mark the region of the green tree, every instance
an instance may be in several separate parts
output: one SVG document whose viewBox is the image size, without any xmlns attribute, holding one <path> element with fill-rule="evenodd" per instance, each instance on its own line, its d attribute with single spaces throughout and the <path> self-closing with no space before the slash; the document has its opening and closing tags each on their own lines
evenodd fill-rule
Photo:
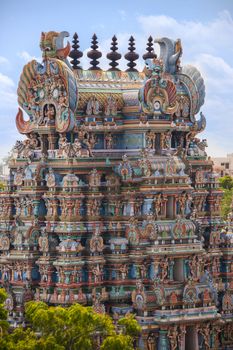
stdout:
<svg viewBox="0 0 233 350">
<path fill-rule="evenodd" d="M 227 218 L 227 216 L 231 210 L 231 205 L 233 201 L 233 189 L 229 190 L 226 190 L 225 188 L 224 192 L 221 204 L 221 213 L 222 217 Z"/>
<path fill-rule="evenodd" d="M 120 330 L 122 334 L 119 334 L 112 336 L 107 337 L 104 341 L 101 347 L 101 350 L 132 350 L 134 349 L 134 345 L 133 343 L 136 338 L 140 335 L 141 329 L 141 328 L 136 320 L 134 315 L 130 314 L 119 320 L 117 326 Z"/>
<path fill-rule="evenodd" d="M 233 200 L 233 179 L 231 176 L 227 175 L 219 179 L 220 184 L 221 188 L 224 191 L 223 196 L 221 204 L 221 214 L 226 220 L 228 213 L 229 213 L 231 209 L 231 205 Z"/>
<path fill-rule="evenodd" d="M 122 328 L 123 334 L 128 335 L 133 338 L 134 338 L 138 337 L 141 331 L 141 328 L 138 323 L 133 314 L 129 314 L 122 318 L 118 321 L 118 325 Z"/>
<path fill-rule="evenodd" d="M 109 315 L 95 313 L 92 307 L 85 307 L 78 304 L 74 304 L 68 308 L 60 307 L 50 307 L 46 304 L 42 302 L 36 302 L 32 301 L 27 303 L 25 308 L 26 318 L 29 326 L 26 330 L 19 328 L 10 334 L 3 337 L 0 341 L 0 350 L 14 350 L 12 349 L 22 350 L 93 350 L 99 348 L 99 344 L 100 338 L 102 343 L 101 350 L 133 350 L 133 343 L 134 339 L 140 332 L 140 328 L 137 322 L 132 315 L 125 317 L 120 320 L 118 325 L 114 325 L 112 320 Z M 119 329 L 122 334 L 117 334 Z"/>
<path fill-rule="evenodd" d="M 9 325 L 7 321 L 7 311 L 5 308 L 5 301 L 7 297 L 7 294 L 4 289 L 1 288 L 0 291 L 0 336 L 1 338 L 6 334 L 9 327 Z"/>
<path fill-rule="evenodd" d="M 75 304 L 68 308 L 58 307 L 49 307 L 44 303 L 29 302 L 26 306 L 26 317 L 31 324 L 34 331 L 40 332 L 42 339 L 52 335 L 56 340 L 57 344 L 63 345 L 67 350 L 75 349 L 86 350 L 93 349 L 93 346 L 95 339 L 94 335 L 98 333 L 103 337 L 114 334 L 114 327 L 109 316 L 95 313 L 91 307 L 84 307 L 78 304 Z"/>
<path fill-rule="evenodd" d="M 221 188 L 228 190 L 229 190 L 233 189 L 233 178 L 231 176 L 227 175 L 219 179 L 220 184 Z"/>
<path fill-rule="evenodd" d="M 102 344 L 100 349 L 103 350 L 134 350 L 132 338 L 130 336 L 126 336 L 121 334 L 118 335 L 110 336 L 105 339 Z"/>
<path fill-rule="evenodd" d="M 34 332 L 29 328 L 26 329 L 26 330 L 21 327 L 15 329 L 13 333 L 9 334 L 3 338 L 0 342 L 0 349 L 3 350 L 65 350 L 65 347 L 57 344 L 55 338 L 51 336 L 49 336 L 45 339 L 46 338 L 38 338 L 38 337 L 35 332 Z"/>
<path fill-rule="evenodd" d="M 5 190 L 5 186 L 4 183 L 0 182 L 0 191 L 4 191 Z"/>
</svg>

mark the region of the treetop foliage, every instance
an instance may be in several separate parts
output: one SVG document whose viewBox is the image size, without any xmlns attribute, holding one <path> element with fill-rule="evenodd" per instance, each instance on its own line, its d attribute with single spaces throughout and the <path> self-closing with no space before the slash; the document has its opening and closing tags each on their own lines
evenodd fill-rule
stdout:
<svg viewBox="0 0 233 350">
<path fill-rule="evenodd" d="M 133 341 L 140 333 L 140 327 L 132 314 L 123 318 L 115 325 L 109 315 L 96 313 L 92 307 L 86 307 L 76 304 L 66 308 L 59 306 L 53 307 L 41 302 L 30 301 L 25 306 L 26 321 L 28 325 L 27 329 L 17 328 L 11 333 L 6 334 L 0 338 L 0 350 L 43 350 L 93 350 L 97 349 L 104 350 L 134 350 Z"/>
</svg>

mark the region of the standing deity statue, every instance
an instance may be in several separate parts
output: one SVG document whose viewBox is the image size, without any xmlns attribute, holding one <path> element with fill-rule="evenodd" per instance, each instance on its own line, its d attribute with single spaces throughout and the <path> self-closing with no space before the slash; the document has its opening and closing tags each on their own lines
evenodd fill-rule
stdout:
<svg viewBox="0 0 233 350">
<path fill-rule="evenodd" d="M 160 278 L 162 282 L 168 277 L 168 274 L 169 262 L 167 257 L 164 258 L 164 259 L 160 261 L 161 274 L 160 272 L 161 277 Z"/>
<path fill-rule="evenodd" d="M 52 168 L 50 166 L 48 173 L 45 178 L 46 179 L 46 183 L 49 188 L 54 188 L 56 185 L 56 180 L 54 172 Z"/>
<path fill-rule="evenodd" d="M 93 157 L 93 153 L 92 150 L 93 150 L 95 145 L 97 142 L 96 136 L 92 133 L 91 134 L 87 133 L 86 133 L 84 138 L 83 141 L 83 142 L 87 147 L 90 157 Z"/>
<path fill-rule="evenodd" d="M 47 104 L 45 107 L 44 115 L 44 119 L 45 123 L 47 126 L 52 125 L 54 124 L 55 120 L 56 111 L 55 110 L 55 106 L 52 104 Z"/>
<path fill-rule="evenodd" d="M 170 341 L 170 349 L 172 350 L 176 350 L 177 348 L 178 343 L 177 341 L 178 333 L 177 326 L 172 327 L 174 328 L 169 328 L 168 337 Z"/>
<path fill-rule="evenodd" d="M 94 115 L 98 115 L 100 112 L 100 105 L 97 99 L 98 98 L 92 97 L 91 97 L 88 102 L 87 104 L 86 113 L 89 116 Z"/>
<path fill-rule="evenodd" d="M 101 181 L 101 177 L 97 170 L 95 169 L 94 169 L 90 172 L 89 179 L 89 185 L 92 187 L 96 187 L 100 186 Z"/>
<path fill-rule="evenodd" d="M 121 278 L 124 280 L 125 280 L 127 276 L 128 270 L 127 264 L 124 264 L 120 266 L 119 270 L 121 274 Z"/>
<path fill-rule="evenodd" d="M 110 96 L 107 97 L 107 99 L 104 110 L 104 114 L 107 116 L 113 116 L 117 115 L 117 101 L 114 97 L 110 95 Z"/>
<path fill-rule="evenodd" d="M 113 147 L 113 138 L 111 133 L 109 131 L 105 137 L 106 150 L 107 149 L 112 149 Z"/>
<path fill-rule="evenodd" d="M 72 145 L 74 150 L 75 156 L 76 157 L 80 157 L 81 155 L 81 151 L 82 147 L 81 143 L 78 138 L 75 138 L 73 145 Z"/>
<path fill-rule="evenodd" d="M 154 334 L 150 334 L 147 339 L 147 350 L 155 350 L 155 346 L 156 342 Z"/>
<path fill-rule="evenodd" d="M 146 133 L 146 147 L 149 149 L 155 149 L 156 134 L 150 130 L 149 129 Z"/>
<path fill-rule="evenodd" d="M 164 136 L 162 142 L 163 140 L 161 147 L 163 149 L 170 149 L 171 145 L 171 133 L 172 132 L 169 131 L 165 132 L 163 136 Z"/>
<path fill-rule="evenodd" d="M 184 217 L 186 208 L 187 199 L 187 195 L 186 193 L 182 193 L 179 197 L 178 199 L 179 207 L 179 214 L 183 217 Z"/>
<path fill-rule="evenodd" d="M 158 216 L 161 212 L 161 208 L 163 200 L 163 197 L 161 193 L 159 193 L 159 194 L 155 196 L 153 201 L 154 205 L 154 211 L 157 219 Z"/>
</svg>

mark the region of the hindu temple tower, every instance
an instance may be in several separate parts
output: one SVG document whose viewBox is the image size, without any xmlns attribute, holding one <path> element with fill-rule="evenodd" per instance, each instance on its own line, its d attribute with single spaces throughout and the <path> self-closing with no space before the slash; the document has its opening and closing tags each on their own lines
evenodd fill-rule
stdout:
<svg viewBox="0 0 233 350">
<path fill-rule="evenodd" d="M 100 69 L 98 59 L 103 55 L 98 49 L 97 36 L 93 35 L 91 49 L 87 55 L 90 59 L 90 68 L 83 71 L 79 61 L 83 54 L 79 49 L 78 35 L 74 35 L 72 44 L 62 45 L 67 32 L 50 32 L 41 34 L 42 63 L 32 60 L 23 68 L 18 87 L 18 102 L 20 107 L 16 119 L 17 130 L 26 137 L 24 141 L 17 141 L 11 153 L 9 182 L 6 191 L 0 193 L 0 283 L 8 292 L 7 306 L 10 320 L 15 325 L 23 322 L 24 302 L 31 299 L 44 301 L 51 305 L 69 305 L 76 302 L 85 305 L 93 305 L 96 311 L 109 313 L 116 319 L 127 313 L 135 313 L 143 332 L 137 344 L 140 349 L 163 350 L 233 349 L 233 265 L 232 261 L 233 247 L 233 214 L 230 215 L 227 229 L 220 215 L 221 193 L 216 175 L 212 170 L 212 162 L 204 151 L 208 141 L 196 137 L 206 126 L 205 116 L 200 111 L 205 95 L 204 81 L 195 66 L 181 66 L 182 41 L 163 38 L 154 40 L 160 47 L 160 56 L 156 56 L 153 49 L 153 38 L 149 37 L 144 59 L 146 64 L 143 72 L 138 72 L 135 61 L 139 58 L 133 36 L 129 40 L 129 50 L 125 55 L 129 68 L 125 71 L 118 70 L 118 62 L 121 57 L 117 47 L 117 37 L 113 37 L 109 54 L 110 67 L 106 72 Z"/>
</svg>

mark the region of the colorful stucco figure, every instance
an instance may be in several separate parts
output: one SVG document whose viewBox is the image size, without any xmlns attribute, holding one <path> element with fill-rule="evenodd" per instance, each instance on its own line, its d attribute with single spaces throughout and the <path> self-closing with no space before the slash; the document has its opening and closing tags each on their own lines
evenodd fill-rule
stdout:
<svg viewBox="0 0 233 350">
<path fill-rule="evenodd" d="M 65 31 L 61 32 L 57 32 L 52 31 L 48 32 L 42 32 L 41 34 L 40 47 L 42 51 L 42 54 L 43 58 L 51 58 L 66 59 L 70 52 L 70 46 L 69 41 L 66 46 L 66 47 L 63 46 L 63 42 L 65 37 L 69 37 L 69 33 Z"/>
<path fill-rule="evenodd" d="M 77 107 L 78 95 L 77 82 L 72 71 L 65 60 L 70 51 L 69 44 L 63 49 L 63 41 L 64 37 L 68 36 L 68 32 L 55 33 L 57 32 L 50 32 L 46 33 L 42 33 L 40 46 L 41 46 L 43 58 L 42 64 L 33 60 L 25 66 L 21 75 L 18 87 L 18 101 L 21 108 L 27 113 L 29 120 L 27 121 L 24 120 L 22 111 L 20 108 L 16 120 L 17 129 L 22 133 L 27 134 L 34 130 L 43 126 L 49 126 L 60 132 L 65 132 L 74 128 L 74 113 Z"/>
<path fill-rule="evenodd" d="M 222 193 L 219 188 L 218 177 L 212 170 L 213 164 L 206 152 L 207 141 L 198 135 L 206 126 L 206 117 L 199 111 L 204 102 L 205 88 L 200 72 L 194 66 L 182 66 L 181 58 L 182 50 L 181 41 L 167 38 L 155 39 L 161 49 L 159 58 L 154 54 L 151 36 L 148 44 L 144 71 L 138 72 L 136 62 L 138 58 L 134 38 L 130 36 L 129 51 L 124 57 L 129 61 L 127 72 L 116 69 L 120 55 L 117 51 L 117 39 L 114 35 L 111 49 L 107 56 L 110 61 L 110 70 L 102 71 L 97 60 L 102 55 L 98 48 L 97 36 L 93 35 L 91 49 L 87 54 L 91 61 L 89 70 L 82 70 L 79 59 L 83 54 L 79 49 L 78 36 L 75 32 L 71 53 L 69 43 L 63 48 L 63 40 L 69 33 L 48 32 L 41 35 L 42 62 L 32 61 L 24 66 L 19 82 L 18 91 L 19 112 L 16 117 L 17 128 L 25 137 L 23 141 L 16 141 L 11 153 L 9 182 L 5 191 L 0 193 L 0 285 L 6 288 L 8 295 L 6 306 L 9 311 L 9 320 L 14 325 L 23 323 L 24 303 L 31 299 L 64 306 L 76 303 L 93 306 L 96 311 L 109 313 L 116 319 L 132 312 L 143 328 L 136 345 L 139 349 L 158 350 L 230 349 L 233 345 L 233 265 L 232 261 L 233 243 L 233 214 L 229 214 L 227 224 L 220 215 Z M 67 58 L 68 53 L 72 59 L 70 67 Z"/>
</svg>

